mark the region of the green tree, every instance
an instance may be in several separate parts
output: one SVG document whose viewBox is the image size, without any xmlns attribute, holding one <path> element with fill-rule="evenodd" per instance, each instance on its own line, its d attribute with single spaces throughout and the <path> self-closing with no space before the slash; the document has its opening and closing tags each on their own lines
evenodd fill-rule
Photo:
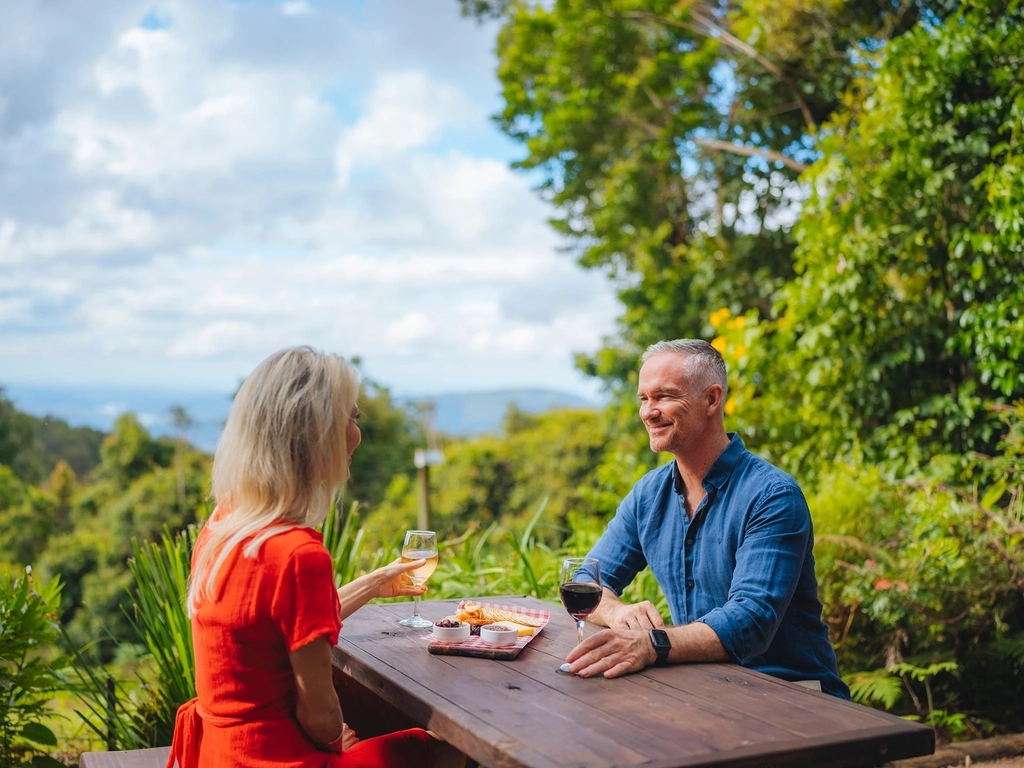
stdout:
<svg viewBox="0 0 1024 768">
<path fill-rule="evenodd" d="M 107 476 L 113 478 L 121 487 L 126 487 L 130 482 L 156 467 L 167 467 L 173 453 L 173 447 L 154 440 L 134 413 L 124 413 L 116 419 L 112 432 L 105 437 L 101 449 L 101 470 Z"/>
<path fill-rule="evenodd" d="M 100 464 L 100 447 L 105 434 L 97 430 L 87 427 L 72 427 L 63 419 L 49 415 L 41 419 L 29 417 L 33 422 L 36 435 L 36 444 L 42 452 L 41 473 L 32 481 L 41 481 L 52 469 L 58 461 L 64 460 L 79 477 L 84 477 Z"/>
<path fill-rule="evenodd" d="M 526 525 L 542 505 L 545 509 L 537 525 L 537 536 L 557 545 L 568 535 L 569 516 L 604 518 L 605 508 L 595 505 L 594 474 L 603 457 L 608 438 L 606 421 L 599 411 L 563 409 L 530 416 L 511 408 L 506 421 L 506 435 L 488 435 L 446 442 L 444 464 L 431 468 L 432 526 L 442 538 L 463 536 L 467 531 L 485 529 L 495 523 L 507 528 Z M 416 485 L 403 477 L 392 484 L 382 504 L 367 520 L 367 525 L 378 529 L 385 537 L 397 535 L 416 520 Z"/>
<path fill-rule="evenodd" d="M 10 468 L 0 465 L 0 560 L 20 566 L 33 565 L 46 547 L 50 537 L 61 530 L 67 528 L 68 522 L 66 511 L 61 509 L 59 500 L 51 493 L 18 479 Z"/>
<path fill-rule="evenodd" d="M 805 192 L 797 177 L 816 158 L 818 129 L 839 107 L 843 93 L 865 66 L 865 55 L 924 18 L 935 21 L 948 11 L 947 2 L 911 3 L 761 0 L 713 3 L 672 0 L 565 0 L 511 3 L 463 1 L 464 12 L 504 18 L 497 46 L 504 107 L 496 118 L 504 131 L 523 144 L 527 156 L 517 165 L 541 179 L 540 191 L 554 206 L 553 226 L 568 238 L 584 267 L 603 270 L 615 281 L 624 307 L 619 334 L 602 353 L 580 361 L 585 371 L 602 377 L 615 389 L 628 393 L 637 353 L 654 340 L 708 333 L 707 317 L 718 307 L 769 317 L 775 293 L 794 275 L 791 226 Z"/>
<path fill-rule="evenodd" d="M 20 478 L 31 483 L 41 483 L 59 460 L 64 459 L 78 474 L 85 474 L 99 463 L 99 448 L 103 434 L 88 427 L 71 428 L 64 420 L 51 416 L 37 418 L 18 411 L 10 400 L 5 397 L 0 386 L 0 463 L 11 467 Z"/>
<path fill-rule="evenodd" d="M 69 531 L 73 526 L 71 515 L 77 488 L 77 479 L 74 471 L 68 463 L 61 459 L 57 463 L 51 473 L 48 482 L 48 491 L 53 503 L 53 518 L 51 525 L 50 536 L 56 535 Z"/>
<path fill-rule="evenodd" d="M 177 478 L 178 503 L 180 513 L 185 514 L 185 476 L 183 462 L 183 456 L 187 443 L 186 437 L 188 432 L 194 424 L 194 420 L 183 405 L 172 405 L 170 409 L 171 420 L 176 432 L 175 453 L 175 466 Z"/>
<path fill-rule="evenodd" d="M 18 413 L 11 401 L 4 396 L 2 387 L 0 387 L 0 463 L 11 467 L 17 459 L 19 454 L 26 450 L 32 439 L 32 430 L 23 414 Z"/>
<path fill-rule="evenodd" d="M 881 52 L 877 69 L 855 83 L 846 109 L 826 126 L 822 158 L 806 176 L 811 192 L 798 225 L 797 277 L 782 291 L 775 319 L 759 326 L 753 337 L 745 335 L 754 323 L 718 326 L 732 353 L 739 394 L 746 399 L 738 411 L 762 444 L 787 458 L 791 467 L 811 468 L 821 455 L 861 456 L 907 471 L 939 454 L 992 453 L 1004 428 L 987 404 L 1010 402 L 1024 395 L 1024 286 L 1019 270 L 1024 259 L 1024 91 L 1019 74 L 1024 56 L 1024 13 L 1020 2 L 999 3 L 970 1 L 946 24 L 919 27 Z M 750 358 L 735 354 L 739 347 L 751 350 Z"/>
<path fill-rule="evenodd" d="M 350 480 L 346 489 L 346 498 L 351 501 L 357 501 L 371 508 L 376 507 L 383 499 L 390 483 L 398 476 L 412 477 L 415 471 L 413 460 L 415 450 L 421 443 L 421 430 L 407 412 L 395 403 L 388 388 L 366 378 L 359 401 L 360 417 L 359 425 L 363 436 L 360 446 L 353 455 Z"/>
</svg>

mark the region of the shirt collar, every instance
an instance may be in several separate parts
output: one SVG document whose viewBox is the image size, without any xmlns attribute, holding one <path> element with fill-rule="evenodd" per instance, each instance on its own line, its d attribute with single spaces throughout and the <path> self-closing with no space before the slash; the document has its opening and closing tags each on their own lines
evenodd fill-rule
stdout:
<svg viewBox="0 0 1024 768">
<path fill-rule="evenodd" d="M 703 485 L 711 485 L 720 490 L 727 482 L 745 449 L 745 444 L 736 432 L 726 433 L 729 438 L 729 443 L 710 468 L 703 479 Z M 685 489 L 677 464 L 673 460 L 673 483 L 675 491 L 681 494 Z"/>
</svg>

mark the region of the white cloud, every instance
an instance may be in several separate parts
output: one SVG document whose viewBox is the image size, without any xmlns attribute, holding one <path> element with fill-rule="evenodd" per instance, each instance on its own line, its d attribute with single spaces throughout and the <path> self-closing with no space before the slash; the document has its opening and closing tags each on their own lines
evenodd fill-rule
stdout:
<svg viewBox="0 0 1024 768">
<path fill-rule="evenodd" d="M 424 72 L 385 73 L 377 81 L 366 106 L 366 112 L 353 127 L 345 131 L 340 138 L 335 156 L 335 162 L 340 186 L 347 186 L 354 168 L 361 166 L 387 165 L 396 162 L 405 151 L 426 146 L 432 142 L 443 128 L 466 118 L 469 112 L 459 92 L 448 84 L 431 80 Z"/>
<path fill-rule="evenodd" d="M 282 14 L 286 16 L 292 16 L 309 15 L 313 13 L 313 9 L 309 4 L 303 0 L 297 0 L 290 2 L 286 2 L 282 4 L 281 9 Z"/>
<path fill-rule="evenodd" d="M 298 73 L 218 63 L 207 50 L 184 38 L 176 27 L 154 30 L 135 28 L 124 32 L 114 49 L 93 67 L 94 96 L 61 110 L 54 122 L 55 131 L 69 143 L 78 171 L 116 177 L 127 182 L 141 184 L 163 196 L 183 192 L 174 184 L 191 184 L 197 176 L 229 177 L 246 162 L 285 167 L 292 162 L 303 166 L 311 142 L 325 151 L 338 130 L 330 108 L 317 97 L 317 78 L 304 78 Z"/>
<path fill-rule="evenodd" d="M 494 110 L 493 29 L 460 19 L 453 0 L 410 5 L 382 0 L 369 6 L 361 20 L 346 17 L 345 6 L 174 0 L 159 3 L 159 29 L 138 26 L 152 5 L 123 0 L 90 17 L 82 0 L 71 2 L 70 17 L 93 34 L 88 46 L 59 14 L 12 14 L 13 32 L 0 31 L 0 64 L 15 63 L 35 79 L 22 85 L 0 77 L 6 112 L 0 134 L 0 382 L 82 380 L 123 384 L 232 386 L 266 354 L 286 344 L 307 343 L 361 357 L 369 374 L 402 393 L 536 385 L 592 390 L 572 368 L 572 353 L 596 349 L 619 309 L 603 277 L 579 270 L 545 222 L 550 213 L 501 153 L 488 114 Z M 16 34 L 36 41 L 34 49 L 9 38 Z M 32 65 L 32 50 L 43 51 L 48 61 Z"/>
<path fill-rule="evenodd" d="M 127 251 L 138 252 L 159 245 L 164 224 L 149 210 L 127 207 L 122 203 L 117 192 L 109 189 L 98 189 L 92 197 L 76 200 L 77 209 L 70 213 L 65 223 L 61 227 L 20 226 L 8 219 L 0 228 L 0 263 L 32 262 L 37 266 L 43 261 L 62 257 L 90 258 L 100 261 L 118 257 Z"/>
</svg>

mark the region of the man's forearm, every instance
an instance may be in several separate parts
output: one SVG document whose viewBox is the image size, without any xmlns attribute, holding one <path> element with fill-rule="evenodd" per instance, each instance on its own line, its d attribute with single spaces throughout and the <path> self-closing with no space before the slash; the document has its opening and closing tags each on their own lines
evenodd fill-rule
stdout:
<svg viewBox="0 0 1024 768">
<path fill-rule="evenodd" d="M 667 660 L 671 663 L 691 663 L 729 661 L 730 657 L 722 644 L 718 635 L 711 627 L 700 621 L 666 628 L 672 647 Z"/>
</svg>

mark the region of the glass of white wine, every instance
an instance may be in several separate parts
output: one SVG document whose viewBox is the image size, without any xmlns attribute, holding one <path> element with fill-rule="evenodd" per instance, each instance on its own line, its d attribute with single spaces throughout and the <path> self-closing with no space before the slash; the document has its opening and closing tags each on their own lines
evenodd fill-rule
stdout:
<svg viewBox="0 0 1024 768">
<path fill-rule="evenodd" d="M 426 582 L 434 571 L 438 563 L 438 553 L 436 543 L 436 534 L 432 531 L 410 530 L 406 532 L 401 558 L 402 562 L 410 562 L 422 559 L 426 560 L 423 566 L 408 573 L 415 586 L 420 586 Z M 419 612 L 419 600 L 417 595 L 414 599 L 414 610 L 411 616 L 398 622 L 403 626 L 417 628 L 427 628 L 432 627 L 432 622 L 422 617 Z"/>
</svg>

